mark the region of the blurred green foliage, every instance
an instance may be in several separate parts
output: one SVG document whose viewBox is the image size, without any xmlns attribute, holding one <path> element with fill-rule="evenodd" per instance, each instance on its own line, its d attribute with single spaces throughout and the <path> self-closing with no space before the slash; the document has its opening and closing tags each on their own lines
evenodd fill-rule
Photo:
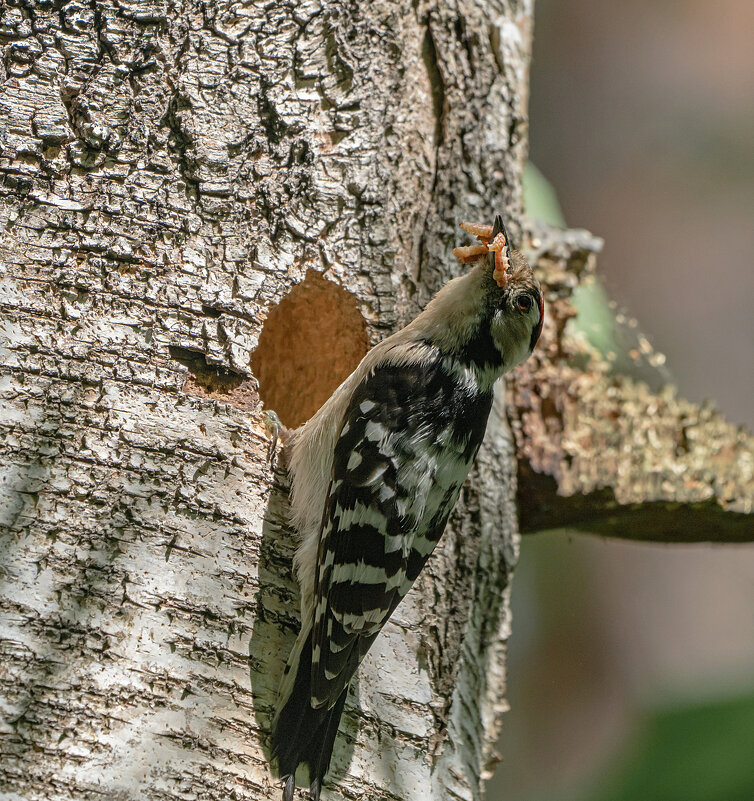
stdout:
<svg viewBox="0 0 754 801">
<path fill-rule="evenodd" d="M 590 801 L 752 801 L 754 797 L 754 694 L 711 703 L 681 706 L 656 712 L 645 721 L 632 742 L 597 786 L 594 792 L 585 796 Z"/>
<path fill-rule="evenodd" d="M 522 182 L 523 204 L 526 215 L 532 219 L 558 227 L 565 227 L 566 223 L 555 191 L 550 183 L 532 162 L 527 162 L 524 170 Z"/>
<path fill-rule="evenodd" d="M 682 704 L 649 712 L 637 726 L 633 735 L 596 781 L 586 781 L 582 787 L 561 788 L 527 797 L 524 801 L 752 801 L 754 797 L 754 693 L 743 696 L 704 703 Z"/>
</svg>

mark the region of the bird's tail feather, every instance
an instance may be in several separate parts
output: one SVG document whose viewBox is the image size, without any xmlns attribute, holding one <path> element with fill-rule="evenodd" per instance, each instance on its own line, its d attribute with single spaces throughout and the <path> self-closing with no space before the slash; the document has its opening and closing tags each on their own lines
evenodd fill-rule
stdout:
<svg viewBox="0 0 754 801">
<path fill-rule="evenodd" d="M 319 797 L 321 782 L 329 766 L 335 738 L 347 695 L 347 687 L 331 708 L 314 709 L 311 705 L 311 672 L 312 642 L 311 629 L 307 628 L 301 632 L 289 659 L 281 686 L 281 694 L 277 713 L 272 725 L 272 759 L 276 762 L 279 775 L 285 779 L 282 801 L 292 801 L 295 782 L 295 773 L 299 764 L 306 764 L 309 770 L 310 797 L 316 801 Z"/>
</svg>

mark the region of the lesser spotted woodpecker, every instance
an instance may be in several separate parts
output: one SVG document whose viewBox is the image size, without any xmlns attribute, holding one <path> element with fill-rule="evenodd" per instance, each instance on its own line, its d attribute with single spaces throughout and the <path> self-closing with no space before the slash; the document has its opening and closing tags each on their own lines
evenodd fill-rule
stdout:
<svg viewBox="0 0 754 801">
<path fill-rule="evenodd" d="M 311 798 L 318 800 L 351 679 L 379 632 L 410 588 L 439 540 L 484 436 L 496 379 L 528 357 L 540 336 L 544 313 L 542 293 L 529 265 L 518 251 L 512 250 L 500 215 L 493 225 L 462 224 L 481 244 L 454 249 L 460 262 L 474 264 L 468 273 L 450 281 L 409 325 L 377 344 L 309 422 L 294 432 L 290 443 L 291 515 L 302 541 L 293 561 L 302 592 L 302 627 L 285 669 L 272 733 L 272 755 L 284 784 L 283 801 L 292 801 L 298 764 L 308 766 Z"/>
</svg>

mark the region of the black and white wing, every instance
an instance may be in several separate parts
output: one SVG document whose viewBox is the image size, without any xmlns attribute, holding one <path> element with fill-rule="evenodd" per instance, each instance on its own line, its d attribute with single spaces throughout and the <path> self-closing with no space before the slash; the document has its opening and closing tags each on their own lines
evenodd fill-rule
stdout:
<svg viewBox="0 0 754 801">
<path fill-rule="evenodd" d="M 323 515 L 315 587 L 314 623 L 312 632 L 311 703 L 314 708 L 331 708 L 343 694 L 355 670 L 388 618 L 412 585 L 440 537 L 484 435 L 492 399 L 492 391 L 480 392 L 473 380 L 459 381 L 439 354 L 425 365 L 379 365 L 360 383 L 350 400 L 334 451 L 332 476 Z"/>
</svg>

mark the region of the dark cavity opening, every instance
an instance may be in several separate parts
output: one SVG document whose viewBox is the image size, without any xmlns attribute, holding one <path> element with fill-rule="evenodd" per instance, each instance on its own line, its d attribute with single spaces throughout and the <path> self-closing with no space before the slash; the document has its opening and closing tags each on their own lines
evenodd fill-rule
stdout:
<svg viewBox="0 0 754 801">
<path fill-rule="evenodd" d="M 169 348 L 170 358 L 189 369 L 182 391 L 194 395 L 211 398 L 250 410 L 257 407 L 259 399 L 251 378 L 223 366 L 209 363 L 202 352 L 171 345 Z"/>
</svg>

